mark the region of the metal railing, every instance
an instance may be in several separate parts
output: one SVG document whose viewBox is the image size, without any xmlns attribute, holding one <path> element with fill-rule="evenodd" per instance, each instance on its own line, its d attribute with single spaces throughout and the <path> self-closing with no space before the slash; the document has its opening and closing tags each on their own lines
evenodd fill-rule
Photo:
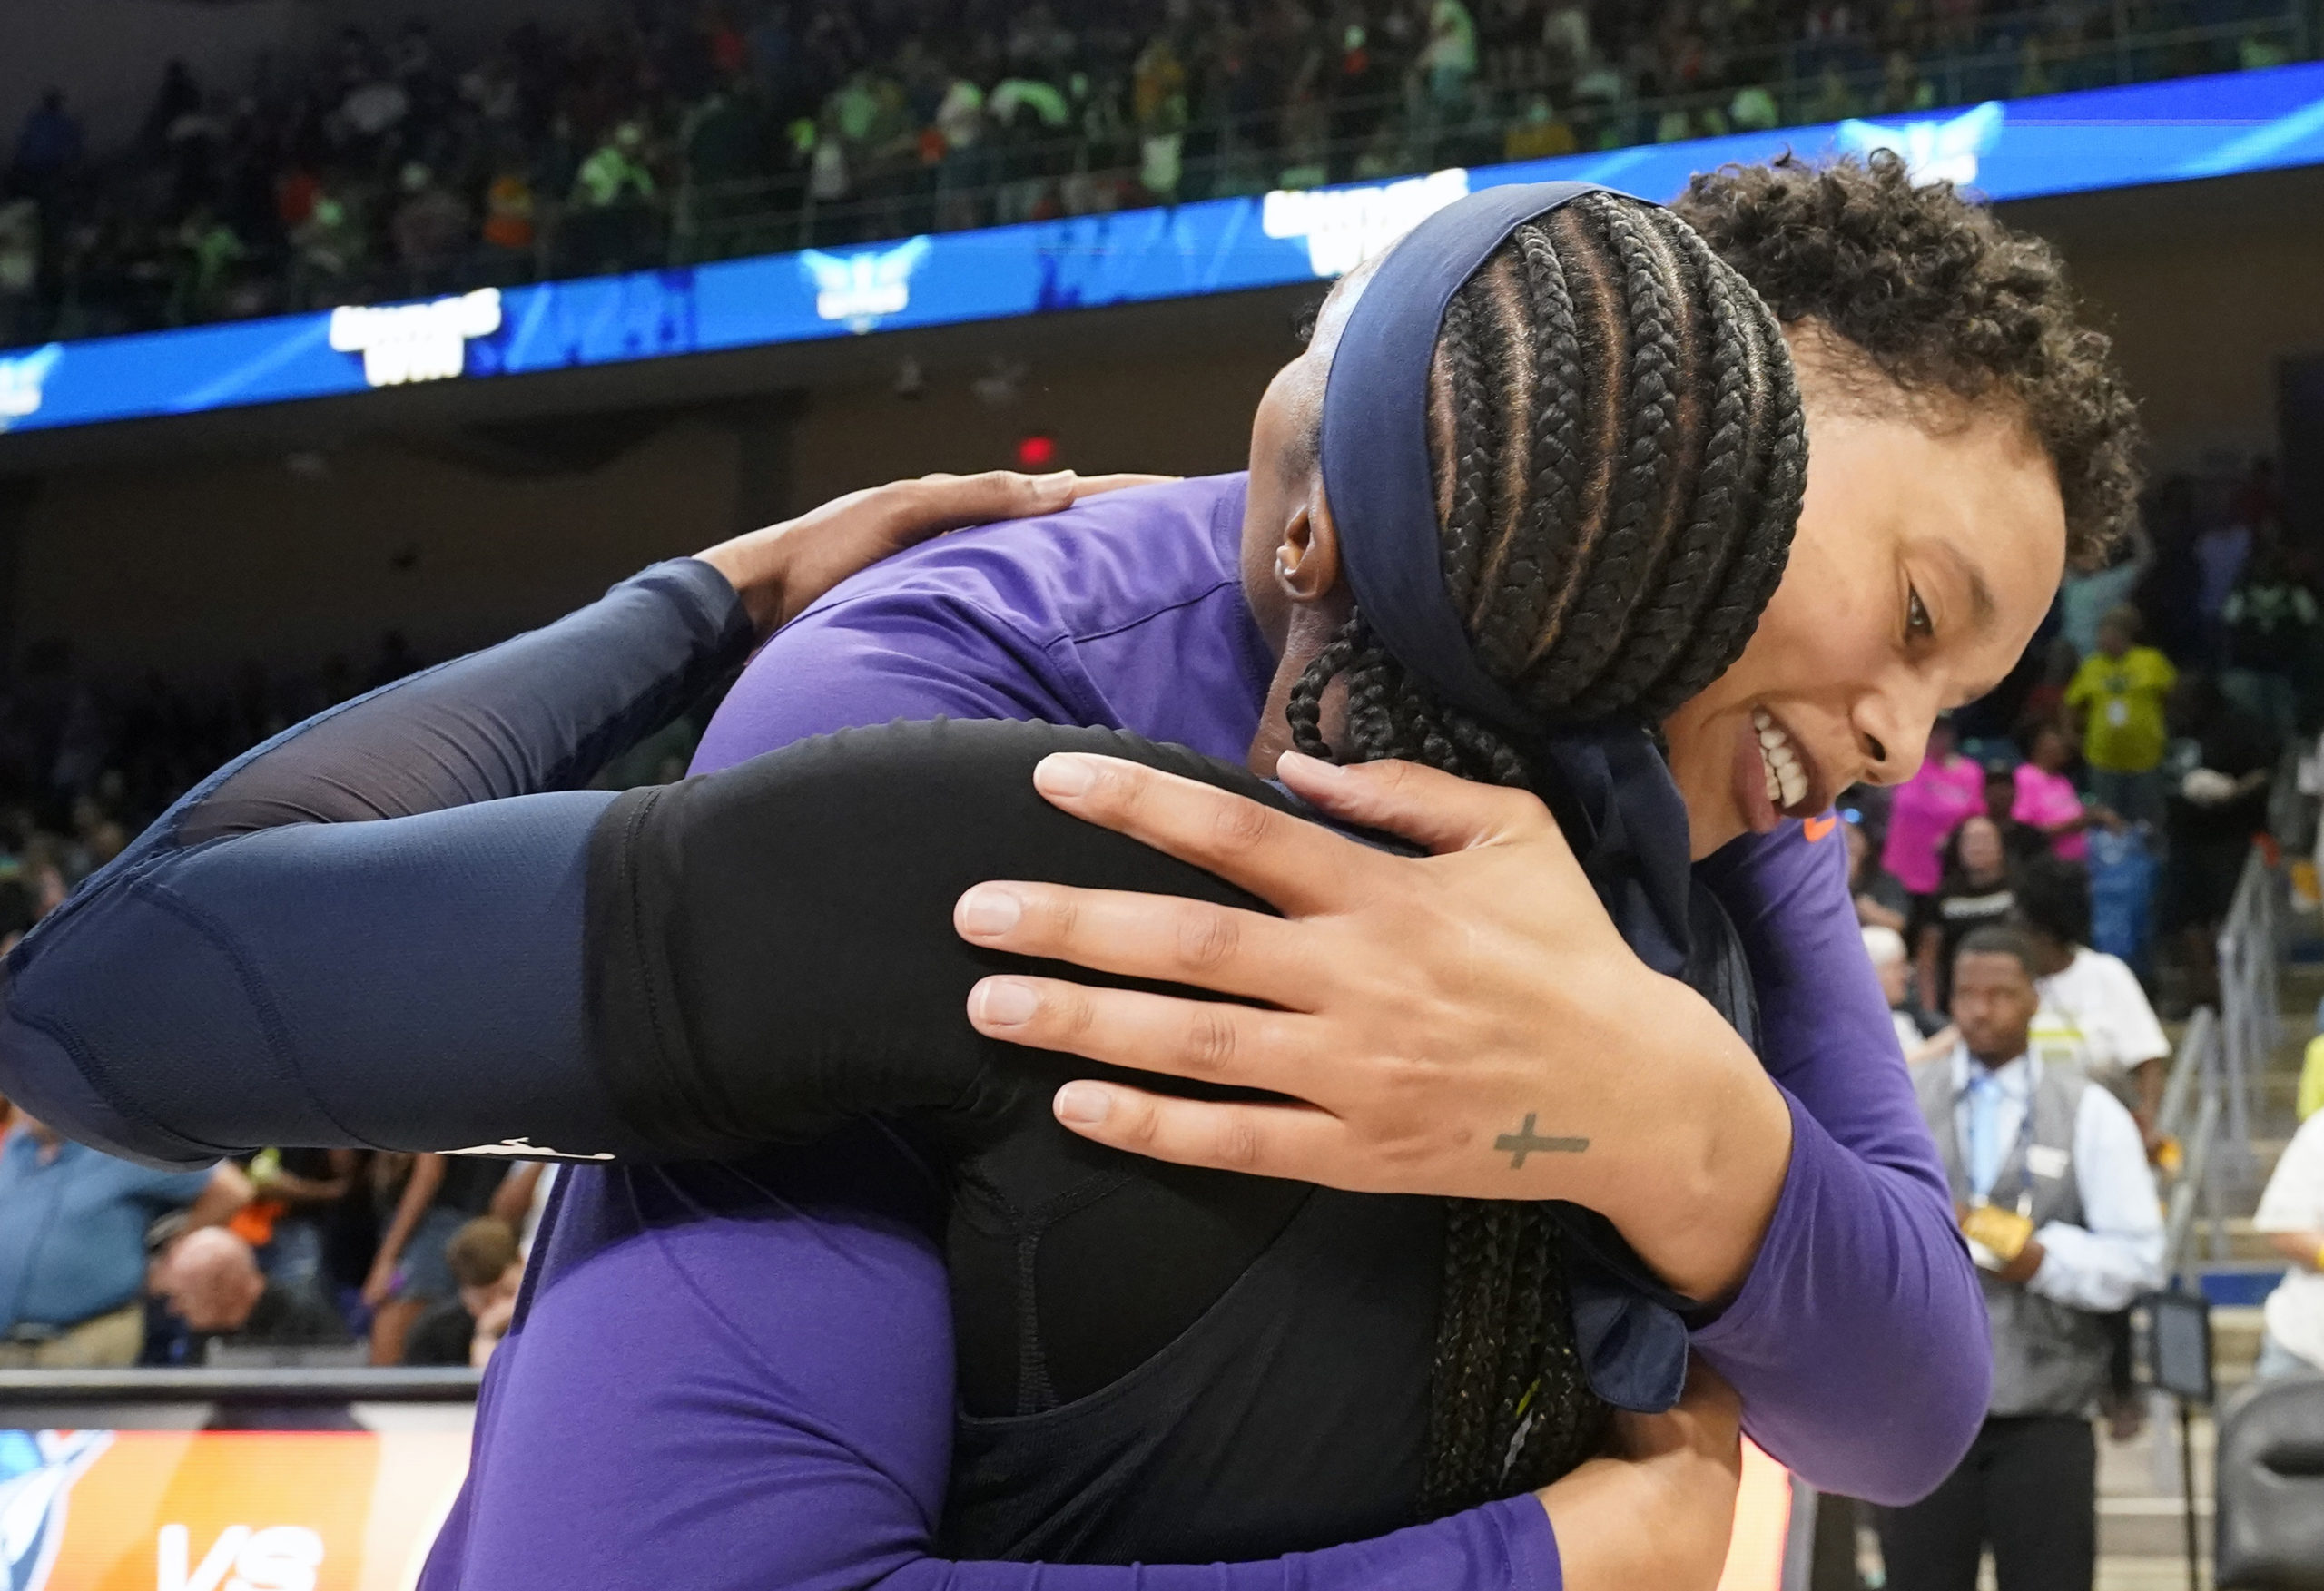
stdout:
<svg viewBox="0 0 2324 1591">
<path fill-rule="evenodd" d="M 2218 1183 L 2218 1141 L 2224 1111 L 2220 1084 L 2221 1028 L 2217 1014 L 2207 1006 L 2195 1010 L 2181 1036 L 2156 1119 L 2157 1134 L 2179 1145 L 2177 1165 L 2171 1174 L 2166 1219 L 2165 1275 L 2181 1276 L 2187 1272 L 2194 1224 L 2200 1215 L 2209 1222 L 2213 1258 L 2224 1257 L 2225 1233 L 2220 1216 L 2222 1202 Z"/>
<path fill-rule="evenodd" d="M 2280 948 L 2282 883 L 2265 850 L 2256 844 L 2249 853 L 2217 941 L 2220 987 L 2221 1073 L 2225 1141 L 2221 1147 L 2221 1173 L 2241 1184 L 2252 1181 L 2257 1166 L 2251 1145 L 2254 1125 L 2262 1113 L 2262 1079 L 2282 1034 L 2278 974 Z"/>
</svg>

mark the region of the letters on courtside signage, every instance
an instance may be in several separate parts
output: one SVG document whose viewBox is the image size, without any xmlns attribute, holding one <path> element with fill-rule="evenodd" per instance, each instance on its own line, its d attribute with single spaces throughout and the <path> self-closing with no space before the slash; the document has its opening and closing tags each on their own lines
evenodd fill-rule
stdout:
<svg viewBox="0 0 2324 1591">
<path fill-rule="evenodd" d="M 0 1431 L 0 1586 L 10 1591 L 409 1591 L 466 1471 L 469 1437 L 463 1429 L 397 1432 Z"/>
<path fill-rule="evenodd" d="M 422 381 L 474 379 L 1292 284 L 1336 275 L 1384 248 L 1407 227 L 1474 188 L 1520 182 L 1590 179 L 1658 201 L 1675 196 L 1693 172 L 1780 153 L 1898 152 L 1922 180 L 1953 180 L 2001 201 L 2324 162 L 2324 63 L 1984 104 L 1963 110 L 1653 145 L 1318 190 L 1246 197 L 472 293 L 411 304 L 357 307 L 164 332 L 86 339 L 0 353 L 0 432 L 73 426 L 350 394 Z"/>
</svg>

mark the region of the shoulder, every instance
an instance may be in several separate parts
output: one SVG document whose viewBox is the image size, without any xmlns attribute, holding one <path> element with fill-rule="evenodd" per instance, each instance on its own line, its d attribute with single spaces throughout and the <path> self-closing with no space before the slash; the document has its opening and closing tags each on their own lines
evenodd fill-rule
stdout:
<svg viewBox="0 0 2324 1591">
<path fill-rule="evenodd" d="M 978 527 L 935 538 L 846 580 L 804 613 L 796 624 L 810 630 L 897 608 L 935 604 L 989 614 L 1037 643 L 1108 633 L 1240 582 L 1237 563 L 1246 476 L 1236 473 L 1101 494 L 1055 515 Z"/>
</svg>

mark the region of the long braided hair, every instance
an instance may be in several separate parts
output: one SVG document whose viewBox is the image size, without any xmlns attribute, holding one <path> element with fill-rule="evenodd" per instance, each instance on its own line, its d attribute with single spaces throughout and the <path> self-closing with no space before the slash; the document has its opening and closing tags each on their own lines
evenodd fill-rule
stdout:
<svg viewBox="0 0 2324 1591">
<path fill-rule="evenodd" d="M 1430 441 L 1444 579 L 1483 671 L 1550 724 L 1624 716 L 1656 724 L 1737 659 L 1781 575 L 1802 495 L 1807 438 L 1790 360 L 1775 319 L 1748 284 L 1668 211 L 1604 193 L 1586 195 L 1518 228 L 1456 293 L 1444 316 L 1431 362 Z M 1577 1353 L 1557 1218 L 1543 1202 L 1451 1201 L 1423 1507 L 1432 1517 L 1548 1483 L 1597 1449 L 1611 1411 L 1590 1392 Z M 1336 678 L 1347 685 L 1347 760 L 1406 759 L 1479 781 L 1531 788 L 1537 778 L 1519 746 L 1488 724 L 1439 702 L 1378 644 L 1359 609 L 1306 670 L 1291 694 L 1287 717 L 1300 751 L 1330 757 L 1319 723 L 1325 689 Z"/>
</svg>

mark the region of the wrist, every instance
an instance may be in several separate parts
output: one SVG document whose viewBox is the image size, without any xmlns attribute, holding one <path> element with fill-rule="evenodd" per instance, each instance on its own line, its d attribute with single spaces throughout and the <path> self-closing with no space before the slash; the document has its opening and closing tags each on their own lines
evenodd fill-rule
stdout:
<svg viewBox="0 0 2324 1591">
<path fill-rule="evenodd" d="M 784 567 L 777 545 L 746 535 L 695 554 L 694 558 L 718 571 L 734 591 L 754 629 L 763 636 L 772 632 L 783 618 Z"/>
<path fill-rule="evenodd" d="M 1621 1098 L 1607 1102 L 1611 1122 L 1600 1198 L 1581 1201 L 1600 1211 L 1672 1289 L 1708 1306 L 1731 1298 L 1748 1276 L 1788 1175 L 1793 1126 L 1788 1105 L 1747 1044 L 1709 1002 L 1683 984 L 1649 973 L 1651 987 L 1636 991 L 1627 1038 L 1634 1048 L 1639 1032 L 1635 1013 L 1654 1012 L 1659 1039 L 1621 1078 Z"/>
</svg>

